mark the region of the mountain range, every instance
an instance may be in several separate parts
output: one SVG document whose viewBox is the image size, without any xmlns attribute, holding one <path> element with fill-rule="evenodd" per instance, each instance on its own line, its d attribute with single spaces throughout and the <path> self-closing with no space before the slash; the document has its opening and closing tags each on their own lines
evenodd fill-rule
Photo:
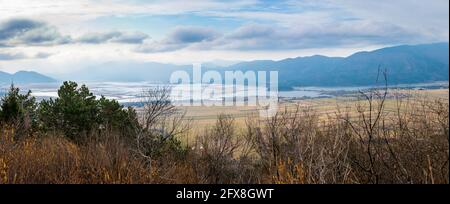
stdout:
<svg viewBox="0 0 450 204">
<path fill-rule="evenodd" d="M 6 84 L 7 83 L 16 83 L 20 84 L 31 83 L 43 83 L 56 82 L 56 80 L 52 78 L 33 71 L 19 71 L 13 74 L 11 74 L 4 72 L 0 71 L 0 84 L 2 83 Z"/>
<path fill-rule="evenodd" d="M 353 86 L 372 85 L 376 83 L 379 68 L 387 70 L 387 79 L 389 84 L 399 84 L 418 83 L 440 81 L 449 81 L 449 43 L 435 43 L 437 44 L 407 45 L 384 48 L 368 52 L 359 52 L 347 57 L 329 57 L 317 55 L 308 57 L 302 57 L 273 61 L 268 60 L 245 62 L 236 64 L 226 68 L 228 70 L 275 70 L 279 72 L 279 83 L 281 87 L 304 86 Z"/>
<path fill-rule="evenodd" d="M 379 68 L 387 70 L 388 83 L 392 85 L 397 84 L 420 83 L 449 80 L 449 43 L 433 43 L 435 44 L 405 45 L 384 48 L 372 51 L 358 52 L 347 57 L 330 57 L 318 55 L 285 59 L 277 61 L 269 60 L 260 60 L 244 62 L 231 63 L 221 66 L 209 63 L 203 65 L 203 71 L 216 70 L 220 72 L 241 70 L 242 71 L 279 71 L 279 87 L 284 90 L 297 86 L 359 86 L 375 84 Z M 184 70 L 190 73 L 193 65 L 177 65 L 152 62 L 108 62 L 72 73 L 67 73 L 66 78 L 71 80 L 92 81 L 119 81 L 123 82 L 150 81 L 168 82 L 172 72 L 179 70 Z M 55 81 L 50 78 L 34 72 L 18 72 L 12 76 L 0 71 L 0 82 L 8 81 L 21 82 L 34 82 L 32 83 Z"/>
</svg>

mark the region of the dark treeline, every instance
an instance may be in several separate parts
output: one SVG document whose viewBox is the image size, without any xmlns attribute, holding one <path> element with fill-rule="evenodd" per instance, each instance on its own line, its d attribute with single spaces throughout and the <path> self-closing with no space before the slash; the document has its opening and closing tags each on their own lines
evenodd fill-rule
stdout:
<svg viewBox="0 0 450 204">
<path fill-rule="evenodd" d="M 58 91 L 58 98 L 44 100 L 38 103 L 31 93 L 21 94 L 18 88 L 12 86 L 0 103 L 0 183 L 315 183 L 449 183 L 449 165 L 448 100 L 431 100 L 424 98 L 411 98 L 397 97 L 391 93 L 395 110 L 386 111 L 387 89 L 360 92 L 360 98 L 354 107 L 336 107 L 336 112 L 327 116 L 326 120 L 320 119 L 318 113 L 312 109 L 298 107 L 294 110 L 279 111 L 273 118 L 248 117 L 244 126 L 238 126 L 232 116 L 219 115 L 215 124 L 198 134 L 193 134 L 189 118 L 169 101 L 170 87 L 161 87 L 144 91 L 142 97 L 142 107 L 137 111 L 131 107 L 125 108 L 116 101 L 94 96 L 85 85 L 79 86 L 73 82 L 65 82 Z M 188 144 L 180 138 L 192 138 Z"/>
</svg>

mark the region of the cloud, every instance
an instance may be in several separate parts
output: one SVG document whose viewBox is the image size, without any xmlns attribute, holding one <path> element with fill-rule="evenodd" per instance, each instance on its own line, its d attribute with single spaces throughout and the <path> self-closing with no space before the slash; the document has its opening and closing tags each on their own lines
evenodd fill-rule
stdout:
<svg viewBox="0 0 450 204">
<path fill-rule="evenodd" d="M 22 52 L 0 52 L 0 61 L 10 61 L 14 60 L 31 59 L 38 59 L 47 58 L 51 56 L 52 55 L 51 53 L 41 52 L 36 53 L 32 55 L 28 55 Z"/>
<path fill-rule="evenodd" d="M 120 33 L 116 32 L 112 32 L 108 33 L 89 33 L 82 36 L 78 39 L 78 42 L 83 43 L 93 44 L 97 44 L 104 43 L 110 40 L 115 37 L 120 35 Z"/>
<path fill-rule="evenodd" d="M 43 52 L 39 52 L 35 54 L 34 54 L 33 58 L 42 59 L 47 58 L 53 55 L 52 53 Z"/>
<path fill-rule="evenodd" d="M 24 54 L 22 53 L 12 53 L 0 52 L 0 61 L 4 61 L 13 60 L 23 59 L 26 58 Z"/>
<path fill-rule="evenodd" d="M 184 27 L 178 27 L 174 29 L 162 40 L 143 44 L 136 49 L 136 51 L 141 52 L 145 52 L 149 53 L 156 52 L 165 52 L 172 51 L 185 48 L 194 44 L 198 44 L 206 42 L 210 42 L 218 38 L 220 34 L 212 29 L 208 28 L 200 27 L 182 26 Z"/>
<path fill-rule="evenodd" d="M 228 33 L 220 34 L 216 31 L 210 29 L 194 27 L 184 27 L 178 28 L 169 33 L 163 40 L 144 44 L 139 46 L 135 51 L 149 53 L 175 51 L 180 49 L 201 50 L 266 51 L 312 49 L 319 48 L 360 46 L 398 44 L 426 39 L 426 36 L 419 35 L 411 32 L 403 28 L 389 23 L 376 22 L 354 19 L 339 22 L 325 23 L 313 26 L 309 25 L 302 26 L 301 24 L 295 27 L 285 27 L 277 25 L 259 24 L 250 24 L 242 26 Z"/>
<path fill-rule="evenodd" d="M 384 0 L 374 2 L 370 1 L 365 2 L 358 0 L 336 0 L 336 1 L 329 2 L 346 12 L 363 19 L 387 23 L 390 23 L 403 28 L 418 35 L 426 36 L 428 42 L 437 41 L 448 41 L 449 33 L 449 0 L 435 0 L 431 1 L 413 0 L 398 0 L 394 1 Z"/>
<path fill-rule="evenodd" d="M 285 27 L 264 25 L 247 25 L 240 28 L 211 45 L 208 47 L 214 47 L 218 49 L 251 50 L 281 50 L 318 48 L 324 48 L 337 46 L 342 47 L 358 45 L 389 44 L 395 44 L 408 42 L 418 40 L 423 36 L 417 35 L 397 26 L 388 23 L 372 22 L 355 20 L 338 22 L 312 26 Z"/>
<path fill-rule="evenodd" d="M 0 40 L 6 40 L 14 37 L 19 34 L 23 33 L 41 26 L 42 24 L 37 22 L 25 19 L 11 19 L 0 24 Z"/>
<path fill-rule="evenodd" d="M 229 39 L 235 39 L 237 40 L 242 39 L 246 39 L 261 38 L 272 36 L 276 31 L 274 27 L 273 26 L 261 25 L 252 24 L 250 25 L 242 26 L 228 36 Z"/>
<path fill-rule="evenodd" d="M 147 34 L 140 32 L 135 32 L 133 33 L 122 33 L 118 36 L 117 37 L 112 39 L 112 42 L 122 43 L 133 44 L 138 44 L 142 43 L 147 39 L 149 39 L 149 37 Z"/>
<path fill-rule="evenodd" d="M 81 43 L 96 44 L 112 42 L 118 43 L 133 44 L 137 44 L 144 43 L 142 42 L 150 37 L 147 34 L 139 32 L 130 33 L 126 33 L 118 31 L 112 31 L 114 32 L 96 33 L 89 33 L 84 35 L 80 37 L 77 41 Z"/>
<path fill-rule="evenodd" d="M 2 17 L 9 18 L 16 16 L 42 16 L 56 22 L 67 18 L 75 20 L 82 20 L 93 19 L 104 16 L 125 15 L 174 15 L 187 13 L 200 12 L 215 10 L 237 10 L 247 6 L 258 4 L 260 0 L 231 0 L 227 1 L 213 0 L 197 0 L 186 3 L 185 0 L 173 0 L 169 1 L 163 0 L 154 0 L 150 1 L 140 0 L 87 0 L 66 0 L 62 1 L 48 0 L 17 0 L 13 1 L 9 0 L 0 0 Z M 54 18 L 55 15 L 59 18 Z"/>
<path fill-rule="evenodd" d="M 68 0 L 64 1 L 44 0 L 40 1 L 30 0 L 0 0 L 0 48 L 5 46 L 22 48 L 26 51 L 49 51 L 58 53 L 57 57 L 50 57 L 46 65 L 56 62 L 66 63 L 62 69 L 70 69 L 69 65 L 75 66 L 88 60 L 103 60 L 109 55 L 110 59 L 128 59 L 178 61 L 184 61 L 211 56 L 230 59 L 247 57 L 251 59 L 264 54 L 264 58 L 293 57 L 301 55 L 318 54 L 347 55 L 352 51 L 376 48 L 397 44 L 412 44 L 448 41 L 448 0 L 435 0 L 431 2 L 420 0 L 381 0 L 372 2 L 356 0 L 308 0 L 264 1 L 256 0 L 230 1 L 206 0 L 192 1 L 187 4 L 182 0 L 166 1 L 159 0 L 151 1 L 135 0 L 131 1 L 119 0 L 110 1 L 102 0 Z M 1 20 L 18 17 L 27 18 L 27 22 L 7 24 Z M 126 32 L 131 30 L 140 31 L 146 33 Z M 45 45 L 50 47 L 38 47 L 33 45 Z M 67 63 L 77 55 L 77 59 Z M 26 59 L 19 63 L 29 63 Z M 2 64 L 12 63 L 11 60 Z M 51 40 L 57 38 L 61 40 Z"/>
<path fill-rule="evenodd" d="M 205 41 L 209 41 L 214 39 L 217 37 L 217 33 L 211 29 L 199 27 L 179 27 L 177 28 L 176 28 L 171 32 L 166 40 L 166 42 L 171 43 L 181 43 L 179 44 L 188 43 L 193 43 Z"/>
<path fill-rule="evenodd" d="M 88 33 L 75 40 L 69 35 L 62 35 L 55 26 L 51 26 L 44 22 L 27 19 L 10 19 L 0 23 L 0 47 L 31 46 L 47 46 L 68 44 L 77 43 L 95 44 L 108 43 L 140 44 L 150 37 L 146 34 L 141 32 L 129 32 L 115 31 L 100 33 Z"/>
<path fill-rule="evenodd" d="M 6 46 L 27 45 L 46 45 L 65 44 L 70 42 L 70 36 L 63 36 L 59 33 L 55 27 L 50 26 L 43 22 L 26 19 L 10 19 L 0 23 L 0 45 Z"/>
</svg>

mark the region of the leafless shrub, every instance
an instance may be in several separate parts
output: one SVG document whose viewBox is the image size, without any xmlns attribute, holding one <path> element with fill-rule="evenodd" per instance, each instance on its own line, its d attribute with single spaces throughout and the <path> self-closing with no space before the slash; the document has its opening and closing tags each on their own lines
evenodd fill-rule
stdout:
<svg viewBox="0 0 450 204">
<path fill-rule="evenodd" d="M 169 86 L 159 87 L 160 86 L 144 91 L 142 95 L 143 111 L 142 109 L 141 118 L 142 127 L 136 127 L 136 149 L 139 155 L 148 160 L 150 165 L 155 156 L 167 155 L 180 149 L 180 144 L 176 137 L 186 133 L 190 128 L 190 121 L 185 117 L 185 113 L 177 109 L 172 103 L 170 99 L 171 88 Z"/>
<path fill-rule="evenodd" d="M 344 134 L 336 130 L 342 126 L 325 125 L 325 130 L 319 127 L 318 117 L 314 110 L 309 108 L 303 109 L 297 106 L 295 110 L 291 111 L 286 110 L 278 113 L 273 117 L 265 120 L 263 128 L 255 127 L 254 124 L 247 125 L 247 133 L 254 143 L 257 152 L 263 165 L 263 170 L 270 180 L 265 182 L 285 183 L 340 183 L 347 182 L 350 173 L 350 169 L 346 160 L 348 145 L 348 135 Z"/>
<path fill-rule="evenodd" d="M 234 123 L 234 119 L 230 116 L 221 114 L 223 115 L 219 115 L 215 125 L 209 129 L 202 135 L 198 139 L 196 147 L 199 157 L 197 161 L 199 165 L 198 171 L 203 175 L 201 179 L 206 183 L 230 183 L 236 172 L 233 171 L 234 163 L 234 156 L 239 146 Z"/>
<path fill-rule="evenodd" d="M 385 109 L 386 96 L 388 91 L 387 86 L 383 90 L 375 89 L 360 93 L 363 98 L 356 106 L 357 118 L 339 117 L 352 129 L 352 133 L 357 137 L 350 137 L 351 143 L 349 153 L 349 159 L 354 169 L 354 174 L 359 178 L 357 182 L 367 183 L 448 183 L 448 119 L 443 117 L 448 116 L 448 105 L 443 105 L 442 101 L 431 101 L 422 97 L 415 97 L 414 102 L 408 98 L 404 99 L 395 94 L 395 110 L 389 111 Z"/>
</svg>

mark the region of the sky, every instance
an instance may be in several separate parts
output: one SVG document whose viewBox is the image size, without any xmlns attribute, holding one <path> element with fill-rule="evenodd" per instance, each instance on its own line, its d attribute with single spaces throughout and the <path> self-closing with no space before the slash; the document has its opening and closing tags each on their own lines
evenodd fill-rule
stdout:
<svg viewBox="0 0 450 204">
<path fill-rule="evenodd" d="M 179 0 L 41 0 L 0 0 L 0 71 L 13 72 L 20 70 L 31 70 L 43 73 L 59 74 L 108 62 L 155 62 L 179 64 L 185 64 L 223 60 L 232 62 L 265 59 L 277 60 L 292 57 L 320 54 L 330 56 L 347 56 L 358 51 L 366 51 L 388 46 L 440 42 L 448 42 L 449 34 L 449 0 L 379 0 L 375 1 L 363 0 L 284 0 L 279 1 L 259 0 L 234 0 L 228 1 L 206 0 L 189 1 Z"/>
</svg>

